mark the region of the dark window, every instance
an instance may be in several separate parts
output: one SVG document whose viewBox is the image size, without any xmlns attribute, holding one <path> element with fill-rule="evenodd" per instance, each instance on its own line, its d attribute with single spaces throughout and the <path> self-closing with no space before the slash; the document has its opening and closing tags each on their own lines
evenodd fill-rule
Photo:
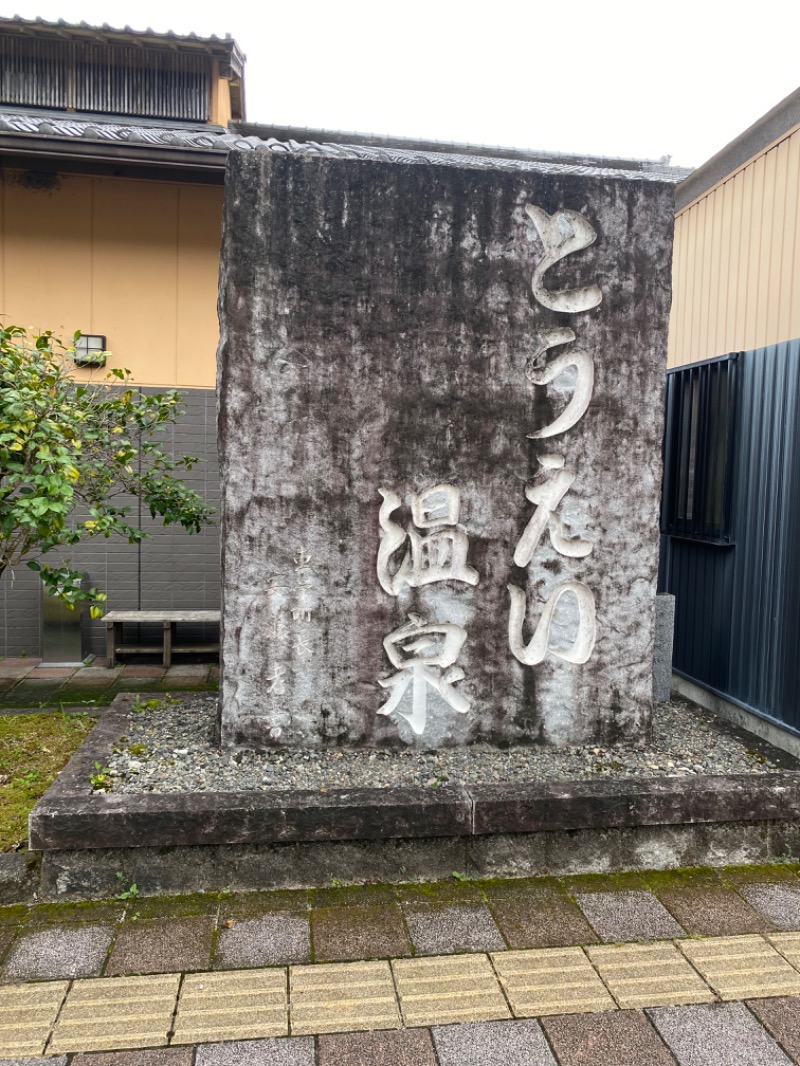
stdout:
<svg viewBox="0 0 800 1066">
<path fill-rule="evenodd" d="M 714 543 L 729 543 L 732 477 L 732 445 L 735 408 L 737 353 L 722 358 L 670 371 L 667 375 L 666 416 L 664 452 L 664 487 L 662 511 L 662 532 L 670 535 L 687 537 Z"/>
</svg>

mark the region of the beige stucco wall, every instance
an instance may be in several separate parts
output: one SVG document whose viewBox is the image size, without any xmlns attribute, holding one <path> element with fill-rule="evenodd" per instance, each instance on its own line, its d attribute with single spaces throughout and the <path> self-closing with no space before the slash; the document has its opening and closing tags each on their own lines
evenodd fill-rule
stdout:
<svg viewBox="0 0 800 1066">
<path fill-rule="evenodd" d="M 670 324 L 668 363 L 671 368 L 732 352 L 760 347 L 800 337 L 800 127 L 795 128 L 676 214 L 673 278 L 673 301 Z"/>
<path fill-rule="evenodd" d="M 0 311 L 5 321 L 71 336 L 77 328 L 86 333 L 105 334 L 114 358 L 109 365 L 129 368 L 137 384 L 214 387 L 218 332 L 216 302 L 223 189 L 218 186 L 61 174 L 52 189 L 30 189 L 18 173 L 5 171 L 0 182 Z"/>
</svg>

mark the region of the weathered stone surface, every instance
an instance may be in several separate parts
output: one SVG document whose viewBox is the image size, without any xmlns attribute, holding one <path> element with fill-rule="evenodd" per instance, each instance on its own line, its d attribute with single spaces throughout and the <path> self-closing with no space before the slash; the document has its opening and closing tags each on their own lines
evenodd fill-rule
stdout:
<svg viewBox="0 0 800 1066">
<path fill-rule="evenodd" d="M 105 899 L 120 891 L 116 871 L 124 871 L 127 881 L 135 881 L 142 896 L 231 889 L 236 892 L 328 885 L 333 877 L 344 884 L 359 882 L 405 883 L 411 881 L 442 881 L 455 871 L 489 877 L 595 873 L 626 869 L 664 869 L 659 857 L 671 856 L 669 866 L 727 865 L 740 859 L 740 839 L 757 835 L 761 846 L 750 848 L 752 862 L 768 862 L 781 854 L 781 823 L 735 823 L 663 827 L 586 830 L 517 835 L 509 841 L 519 843 L 519 850 L 486 852 L 482 845 L 491 838 L 460 837 L 385 841 L 348 841 L 262 845 L 210 845 L 202 847 L 144 847 L 137 844 L 111 849 L 47 850 L 42 857 L 40 898 L 54 900 Z M 678 831 L 682 841 L 681 850 L 672 852 L 671 839 Z M 636 843 L 641 834 L 647 838 L 648 847 L 640 850 Z M 547 839 L 544 850 L 526 843 Z M 473 862 L 473 849 L 478 846 L 479 863 Z"/>
<path fill-rule="evenodd" d="M 658 594 L 655 603 L 655 622 L 653 668 L 653 698 L 657 701 L 669 701 L 671 689 L 675 607 L 675 596 L 668 594 Z"/>
<path fill-rule="evenodd" d="M 38 872 L 36 859 L 30 855 L 18 853 L 2 853 L 0 857 L 0 905 L 10 904 L 26 901 L 30 898 L 34 890 Z"/>
<path fill-rule="evenodd" d="M 545 783 L 523 786 L 518 784 L 470 786 L 469 792 L 474 804 L 474 833 L 513 833 L 549 830 L 641 825 L 679 825 L 683 823 L 775 820 L 797 817 L 800 812 L 800 777 L 793 772 L 760 776 L 756 787 L 751 775 L 732 775 L 715 777 L 628 779 L 613 781 L 580 781 Z"/>
<path fill-rule="evenodd" d="M 445 836 L 470 834 L 470 800 L 466 790 L 456 788 L 432 790 L 402 788 L 337 790 L 327 794 L 316 792 L 154 794 L 105 796 L 101 807 L 95 797 L 67 796 L 60 800 L 40 803 L 31 814 L 29 825 L 31 847 L 38 849 L 78 847 L 97 848 L 124 846 L 136 841 L 150 845 L 290 842 L 317 840 L 374 840 L 439 835 Z"/>
<path fill-rule="evenodd" d="M 231 746 L 414 744 L 433 748 L 475 742 L 610 743 L 645 733 L 650 716 L 664 358 L 670 287 L 672 188 L 643 174 L 583 173 L 550 162 L 512 171 L 465 165 L 361 161 L 342 152 L 339 158 L 231 152 L 227 179 L 221 290 L 220 435 L 222 473 L 223 617 L 221 736 Z"/>
</svg>

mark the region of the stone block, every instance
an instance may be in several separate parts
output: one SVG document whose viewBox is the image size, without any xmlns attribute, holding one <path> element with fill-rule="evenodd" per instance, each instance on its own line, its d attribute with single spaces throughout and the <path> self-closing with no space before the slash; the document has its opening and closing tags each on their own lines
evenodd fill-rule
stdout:
<svg viewBox="0 0 800 1066">
<path fill-rule="evenodd" d="M 29 854 L 9 852 L 0 854 L 0 905 L 11 904 L 28 900 L 34 890 L 38 871 L 36 858 Z"/>
<path fill-rule="evenodd" d="M 193 1066 L 193 1049 L 187 1048 L 164 1049 L 92 1053 L 75 1055 L 72 1059 L 71 1066 Z M 45 1062 L 54 1066 L 53 1060 L 47 1058 Z"/>
<path fill-rule="evenodd" d="M 364 158 L 358 149 L 282 153 L 232 151 L 228 164 L 220 297 L 221 341 L 219 354 L 223 588 L 222 738 L 229 746 L 410 745 L 433 748 L 479 742 L 611 743 L 646 733 L 652 706 L 652 667 L 664 369 L 669 305 L 673 193 L 655 170 L 583 166 L 415 156 Z"/>
<path fill-rule="evenodd" d="M 496 920 L 509 946 L 514 949 L 570 946 L 591 944 L 597 940 L 597 936 L 577 906 L 565 897 L 554 895 L 550 896 L 530 895 L 491 901 L 490 906 Z"/>
<path fill-rule="evenodd" d="M 782 883 L 772 884 L 771 883 L 743 885 L 739 890 L 749 904 L 778 928 L 784 930 L 793 930 L 800 929 L 800 884 Z"/>
<path fill-rule="evenodd" d="M 748 1007 L 776 1040 L 778 1040 L 791 1057 L 793 1062 L 800 1062 L 800 997 L 796 996 L 749 1000 Z"/>
<path fill-rule="evenodd" d="M 397 1031 L 387 1030 L 373 1033 L 356 1033 L 323 1035 L 318 1039 L 319 1057 L 319 1066 L 438 1066 L 429 1032 L 425 1030 L 407 1030 Z"/>
<path fill-rule="evenodd" d="M 400 1028 L 400 1018 L 389 962 L 349 962 L 318 966 L 292 966 L 289 974 L 292 1027 L 293 1034 L 316 1034 L 343 1031 L 356 1031 Z"/>
<path fill-rule="evenodd" d="M 541 1024 L 557 1056 L 560 1066 L 654 1066 L 674 1066 L 674 1059 L 658 1036 L 649 1020 L 640 1011 L 629 1010 L 610 1013 L 560 1016 L 544 1018 Z"/>
<path fill-rule="evenodd" d="M 46 983 L 13 985 L 0 988 L 0 1057 L 40 1056 L 44 1051 L 54 1023 L 60 1011 L 70 983 L 63 981 L 51 981 Z"/>
<path fill-rule="evenodd" d="M 99 974 L 104 963 L 113 934 L 113 927 L 104 925 L 77 925 L 70 927 L 56 927 L 43 929 L 20 936 L 4 964 L 3 980 L 21 980 L 87 977 Z"/>
<path fill-rule="evenodd" d="M 643 891 L 623 891 L 580 894 L 576 897 L 578 904 L 602 940 L 609 942 L 660 939 L 685 936 L 685 932 L 653 894 Z"/>
<path fill-rule="evenodd" d="M 495 969 L 516 1017 L 542 1016 L 567 1013 L 613 1010 L 616 1005 L 584 952 L 578 947 L 511 952 L 492 956 Z"/>
<path fill-rule="evenodd" d="M 636 1008 L 693 1003 L 714 1002 L 714 994 L 673 943 L 645 944 L 629 944 L 590 946 L 586 952 L 620 1008 Z"/>
<path fill-rule="evenodd" d="M 443 954 L 447 953 L 503 950 L 505 943 L 486 905 L 481 903 L 454 903 L 410 906 L 405 909 L 406 920 L 416 953 L 420 955 Z"/>
<path fill-rule="evenodd" d="M 742 1003 L 729 1004 L 708 1004 L 658 1008 L 647 1011 L 657 1030 L 674 1055 L 680 1066 L 737 1066 L 746 1062 L 750 1066 L 791 1066 L 790 1061 L 778 1045 Z"/>
<path fill-rule="evenodd" d="M 400 957 L 412 954 L 400 909 L 396 906 L 350 906 L 346 907 L 314 908 L 312 912 L 312 924 L 315 962 Z"/>
<path fill-rule="evenodd" d="M 288 1038 L 245 1041 L 233 1041 L 220 1044 L 206 1044 L 197 1048 L 196 1059 L 196 1066 L 315 1066 L 314 1039 L 308 1037 Z"/>
<path fill-rule="evenodd" d="M 675 604 L 675 596 L 668 594 L 658 594 L 655 599 L 655 618 L 653 664 L 653 699 L 658 702 L 665 702 L 670 699 L 671 689 Z"/>
<path fill-rule="evenodd" d="M 196 917 L 127 921 L 118 932 L 105 972 L 107 977 L 125 974 L 154 974 L 207 969 L 210 961 L 212 937 L 215 923 L 213 917 Z"/>
<path fill-rule="evenodd" d="M 432 1031 L 440 1066 L 556 1066 L 556 1062 L 538 1022 L 526 1020 L 483 1022 L 435 1028 Z"/>
<path fill-rule="evenodd" d="M 309 923 L 307 917 L 284 913 L 276 913 L 232 921 L 231 927 L 220 930 L 216 948 L 216 966 L 225 969 L 235 969 L 292 963 L 309 962 L 311 957 Z"/>
<path fill-rule="evenodd" d="M 167 1044 L 181 976 L 174 974 L 154 977 L 131 977 L 74 982 L 68 994 L 66 1002 L 58 1018 L 48 1050 L 54 1053 L 153 1047 Z"/>
<path fill-rule="evenodd" d="M 800 975 L 775 948 L 760 936 L 738 936 L 680 941 L 680 948 L 695 968 L 723 1000 L 740 1000 L 765 996 L 800 995 Z"/>
<path fill-rule="evenodd" d="M 266 970 L 249 970 L 230 973 L 209 973 L 189 975 L 183 981 L 173 1026 L 172 1043 L 176 1045 L 244 1040 L 272 1036 L 288 1036 L 288 1007 L 285 971 L 280 969 Z"/>
<path fill-rule="evenodd" d="M 698 887 L 666 888 L 656 891 L 659 899 L 690 934 L 704 936 L 725 936 L 767 932 L 771 925 L 740 898 L 735 892 L 722 886 L 707 886 Z"/>
</svg>

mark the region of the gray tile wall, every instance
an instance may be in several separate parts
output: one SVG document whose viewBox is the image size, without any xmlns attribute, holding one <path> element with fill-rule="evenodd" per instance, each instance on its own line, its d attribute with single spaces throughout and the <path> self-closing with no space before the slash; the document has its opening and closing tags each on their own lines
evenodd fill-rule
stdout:
<svg viewBox="0 0 800 1066">
<path fill-rule="evenodd" d="M 72 565 L 89 573 L 90 582 L 108 594 L 107 609 L 216 608 L 220 606 L 218 529 L 215 523 L 197 535 L 189 535 L 178 527 L 164 528 L 134 501 L 134 516 L 140 516 L 141 527 L 152 535 L 140 545 L 131 545 L 120 538 L 97 538 L 80 543 L 71 552 Z M 177 426 L 169 427 L 163 438 L 167 450 L 199 456 L 201 460 L 183 479 L 215 508 L 219 506 L 219 478 L 216 442 L 216 399 L 214 390 L 181 389 L 185 412 Z M 23 565 L 16 572 L 13 579 L 7 573 L 0 582 L 0 655 L 41 655 L 41 590 L 38 576 Z M 85 626 L 91 652 L 104 655 L 105 627 L 101 619 Z M 183 626 L 180 642 L 214 641 L 217 627 L 200 627 L 195 631 Z M 160 642 L 160 631 L 142 626 L 140 634 L 126 628 L 126 642 Z M 147 393 L 156 393 L 158 389 L 142 389 Z"/>
</svg>

